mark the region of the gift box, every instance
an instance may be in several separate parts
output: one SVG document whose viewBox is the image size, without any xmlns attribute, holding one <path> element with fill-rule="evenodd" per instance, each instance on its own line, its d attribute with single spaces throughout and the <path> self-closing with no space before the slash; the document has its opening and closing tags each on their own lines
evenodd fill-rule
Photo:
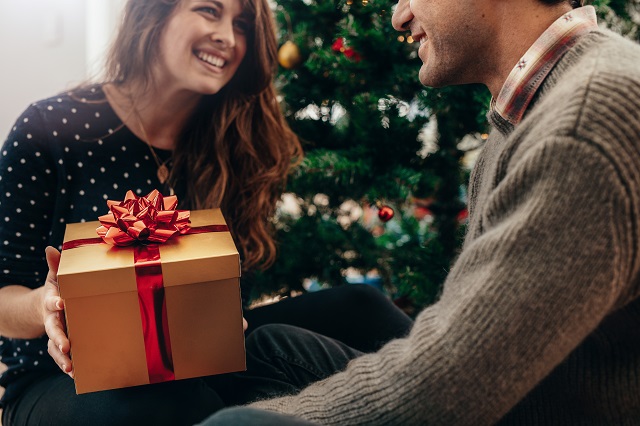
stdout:
<svg viewBox="0 0 640 426">
<path fill-rule="evenodd" d="M 152 215 L 172 219 L 181 218 L 182 225 L 171 224 L 178 231 L 168 232 L 137 219 L 126 221 L 128 215 L 139 215 L 139 211 L 131 211 L 113 221 L 111 230 L 104 228 L 105 221 L 67 224 L 58 275 L 59 292 L 65 303 L 65 316 L 68 336 L 70 341 L 76 392 L 82 393 L 246 370 L 242 312 L 239 279 L 240 273 L 239 254 L 219 209 L 210 209 L 185 213 L 180 211 L 156 212 Z M 128 225 L 133 237 L 143 236 L 142 240 L 131 239 L 125 232 Z M 111 245 L 123 235 L 127 241 L 122 245 Z M 159 243 L 153 235 L 163 233 L 166 241 Z M 112 202 L 111 210 L 123 209 Z M 99 238 L 96 229 L 102 230 Z"/>
</svg>

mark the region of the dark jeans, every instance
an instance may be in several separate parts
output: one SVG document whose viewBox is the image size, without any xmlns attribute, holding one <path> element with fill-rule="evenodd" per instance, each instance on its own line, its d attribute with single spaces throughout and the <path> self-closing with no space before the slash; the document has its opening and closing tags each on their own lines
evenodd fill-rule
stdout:
<svg viewBox="0 0 640 426">
<path fill-rule="evenodd" d="M 20 398 L 11 402 L 4 408 L 3 425 L 89 425 L 93 426 L 122 425 L 190 425 L 198 422 L 224 406 L 216 391 L 208 386 L 202 379 L 191 379 L 84 394 L 76 396 L 73 380 L 64 374 L 55 372 L 27 388 Z"/>
<path fill-rule="evenodd" d="M 72 380 L 62 373 L 55 373 L 45 377 L 27 388 L 17 400 L 10 401 L 4 409 L 3 426 L 27 425 L 190 425 L 203 420 L 209 415 L 226 406 L 242 404 L 258 399 L 296 392 L 307 384 L 325 377 L 344 368 L 349 360 L 364 351 L 374 351 L 388 340 L 406 335 L 413 322 L 391 303 L 377 289 L 365 286 L 350 285 L 281 301 L 276 304 L 244 312 L 250 325 L 246 342 L 247 352 L 247 372 L 239 373 L 76 395 Z M 257 326 L 276 322 L 298 325 L 348 342 L 346 343 L 285 325 Z"/>
<path fill-rule="evenodd" d="M 247 339 L 247 372 L 211 377 L 214 388 L 225 390 L 220 394 L 227 406 L 241 405 L 259 400 L 296 393 L 311 383 L 321 380 L 345 368 L 350 360 L 364 354 L 341 342 L 313 332 L 293 326 L 282 324 L 270 324 L 256 329 Z"/>
<path fill-rule="evenodd" d="M 257 409 L 249 407 L 234 407 L 222 410 L 209 418 L 198 426 L 241 426 L 245 425 L 250 426 L 316 426 L 317 424 L 292 416 Z"/>
<path fill-rule="evenodd" d="M 363 354 L 341 342 L 313 332 L 284 324 L 272 324 L 258 328 L 247 341 L 248 364 L 252 366 L 244 373 L 232 377 L 234 383 L 226 389 L 233 388 L 235 392 L 226 393 L 234 396 L 235 400 L 229 401 L 229 405 L 235 405 L 263 399 L 297 393 L 310 384 L 345 369 L 349 361 Z M 201 426 L 228 425 L 312 425 L 312 423 L 293 417 L 245 407 L 224 410 L 208 418 Z"/>
<path fill-rule="evenodd" d="M 413 321 L 399 309 L 379 290 L 369 285 L 358 284 L 343 286 L 306 294 L 293 298 L 286 299 L 274 304 L 247 311 L 244 315 L 249 324 L 248 333 L 262 325 L 279 323 L 292 325 L 319 333 L 337 340 L 363 352 L 375 352 L 387 342 L 395 338 L 404 337 L 412 327 Z"/>
</svg>

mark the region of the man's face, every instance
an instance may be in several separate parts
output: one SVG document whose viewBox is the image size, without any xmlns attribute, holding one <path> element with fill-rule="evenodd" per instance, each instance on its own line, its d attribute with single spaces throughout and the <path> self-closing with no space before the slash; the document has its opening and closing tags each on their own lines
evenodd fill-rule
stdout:
<svg viewBox="0 0 640 426">
<path fill-rule="evenodd" d="M 410 31 L 414 39 L 420 43 L 418 54 L 423 63 L 420 70 L 419 77 L 422 84 L 433 87 L 440 87 L 449 85 L 484 82 L 490 69 L 491 58 L 495 56 L 492 32 L 495 27 L 491 23 L 491 0 L 399 0 L 393 15 L 392 22 L 395 29 L 404 32 Z"/>
</svg>

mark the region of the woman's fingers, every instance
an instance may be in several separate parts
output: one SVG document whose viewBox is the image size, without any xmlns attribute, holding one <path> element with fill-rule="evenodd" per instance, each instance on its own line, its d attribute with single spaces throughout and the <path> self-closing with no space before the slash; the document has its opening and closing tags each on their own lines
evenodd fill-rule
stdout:
<svg viewBox="0 0 640 426">
<path fill-rule="evenodd" d="M 69 353 L 69 341 L 64 330 L 63 324 L 60 318 L 63 313 L 53 313 L 46 316 L 44 321 L 45 331 L 50 340 L 59 348 L 61 352 L 65 353 Z"/>
<path fill-rule="evenodd" d="M 46 316 L 45 321 L 45 329 L 46 333 L 49 338 L 48 345 L 48 353 L 65 373 L 70 374 L 72 370 L 72 365 L 69 355 L 70 345 L 63 328 L 63 325 L 59 316 L 64 314 L 61 312 L 55 312 Z"/>
<path fill-rule="evenodd" d="M 60 252 L 52 246 L 47 246 L 45 250 L 46 260 L 48 265 L 49 271 L 47 277 L 47 281 L 57 286 L 57 274 L 60 261 Z"/>
<path fill-rule="evenodd" d="M 48 352 L 57 365 L 67 374 L 73 377 L 72 366 L 71 360 L 69 354 L 70 348 L 70 344 L 67 337 L 63 321 L 64 309 L 64 301 L 59 296 L 57 276 L 60 259 L 60 252 L 51 246 L 45 248 L 46 259 L 49 270 L 45 284 L 42 302 L 43 306 L 43 320 L 46 334 L 49 338 L 48 345 Z"/>
<path fill-rule="evenodd" d="M 49 313 L 60 311 L 64 310 L 64 300 L 57 295 L 57 291 L 54 287 L 53 292 L 48 289 L 45 290 L 46 293 L 44 297 L 43 304 L 44 302 L 45 315 Z"/>
<path fill-rule="evenodd" d="M 56 344 L 51 338 L 48 342 L 48 352 L 52 358 L 61 369 L 64 372 L 72 377 L 73 377 L 72 364 L 69 356 L 61 351 L 60 347 L 56 346 Z"/>
</svg>

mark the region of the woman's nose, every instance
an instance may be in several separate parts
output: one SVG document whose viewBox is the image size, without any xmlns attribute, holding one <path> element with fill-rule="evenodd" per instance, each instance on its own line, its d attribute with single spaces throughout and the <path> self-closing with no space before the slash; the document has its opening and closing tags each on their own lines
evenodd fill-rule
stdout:
<svg viewBox="0 0 640 426">
<path fill-rule="evenodd" d="M 219 23 L 214 33 L 212 33 L 210 37 L 212 41 L 226 48 L 231 48 L 235 46 L 235 37 L 233 25 L 233 22 L 228 22 L 225 20 Z"/>
</svg>

